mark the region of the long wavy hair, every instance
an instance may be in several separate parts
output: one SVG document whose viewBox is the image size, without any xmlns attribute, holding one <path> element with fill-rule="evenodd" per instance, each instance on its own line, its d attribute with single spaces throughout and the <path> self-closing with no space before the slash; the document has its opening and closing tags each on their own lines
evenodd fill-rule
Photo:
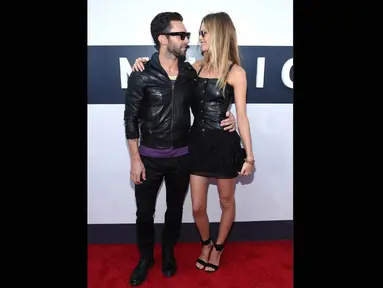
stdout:
<svg viewBox="0 0 383 288">
<path fill-rule="evenodd" d="M 200 25 L 204 24 L 206 29 L 210 36 L 210 45 L 208 50 L 203 55 L 203 64 L 208 71 L 213 71 L 219 75 L 218 77 L 217 86 L 223 90 L 226 86 L 229 69 L 231 62 L 240 66 L 240 56 L 237 41 L 237 36 L 235 27 L 229 15 L 224 12 L 207 14 L 202 20 Z"/>
</svg>

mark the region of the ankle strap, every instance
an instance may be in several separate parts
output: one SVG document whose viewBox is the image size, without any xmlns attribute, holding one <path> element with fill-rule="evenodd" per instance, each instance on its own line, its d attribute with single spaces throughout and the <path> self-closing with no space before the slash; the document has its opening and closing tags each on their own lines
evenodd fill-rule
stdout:
<svg viewBox="0 0 383 288">
<path fill-rule="evenodd" d="M 208 240 L 201 240 L 202 245 L 204 245 L 205 246 L 210 244 L 211 242 L 211 238 L 206 239 Z"/>
<path fill-rule="evenodd" d="M 216 251 L 222 251 L 224 248 L 224 244 L 216 244 L 215 242 L 214 246 Z"/>
</svg>

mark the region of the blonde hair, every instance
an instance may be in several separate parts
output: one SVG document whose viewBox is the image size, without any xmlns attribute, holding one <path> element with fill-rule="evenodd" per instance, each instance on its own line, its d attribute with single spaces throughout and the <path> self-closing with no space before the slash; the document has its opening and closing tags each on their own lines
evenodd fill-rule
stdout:
<svg viewBox="0 0 383 288">
<path fill-rule="evenodd" d="M 202 65 L 204 65 L 208 71 L 212 70 L 218 73 L 218 77 L 217 86 L 222 89 L 225 88 L 231 62 L 240 66 L 240 58 L 237 41 L 236 29 L 229 15 L 224 12 L 207 14 L 201 21 L 201 26 L 203 22 L 210 37 L 210 47 L 203 55 L 204 57 Z"/>
</svg>

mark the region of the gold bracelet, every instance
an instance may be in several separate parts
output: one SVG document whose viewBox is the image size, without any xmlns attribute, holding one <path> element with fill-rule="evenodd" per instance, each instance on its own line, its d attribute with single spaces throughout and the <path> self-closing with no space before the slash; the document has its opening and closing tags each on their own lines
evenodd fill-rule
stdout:
<svg viewBox="0 0 383 288">
<path fill-rule="evenodd" d="M 244 161 L 249 164 L 252 165 L 256 162 L 254 161 L 256 160 L 252 159 L 245 158 Z"/>
</svg>

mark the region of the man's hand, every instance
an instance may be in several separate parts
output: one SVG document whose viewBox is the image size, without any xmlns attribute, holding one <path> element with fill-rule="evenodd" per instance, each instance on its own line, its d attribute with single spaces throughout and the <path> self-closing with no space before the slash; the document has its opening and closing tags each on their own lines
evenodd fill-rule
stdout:
<svg viewBox="0 0 383 288">
<path fill-rule="evenodd" d="M 131 170 L 130 174 L 131 176 L 131 180 L 137 185 L 142 183 L 141 178 L 141 174 L 143 180 L 146 180 L 146 175 L 145 168 L 141 160 L 142 159 L 136 159 L 131 161 Z"/>
<path fill-rule="evenodd" d="M 233 114 L 229 111 L 228 112 L 227 110 L 226 115 L 228 118 L 224 120 L 222 120 L 220 125 L 225 128 L 223 129 L 225 130 L 229 130 L 229 132 L 234 132 L 236 129 L 236 120 Z"/>
</svg>

